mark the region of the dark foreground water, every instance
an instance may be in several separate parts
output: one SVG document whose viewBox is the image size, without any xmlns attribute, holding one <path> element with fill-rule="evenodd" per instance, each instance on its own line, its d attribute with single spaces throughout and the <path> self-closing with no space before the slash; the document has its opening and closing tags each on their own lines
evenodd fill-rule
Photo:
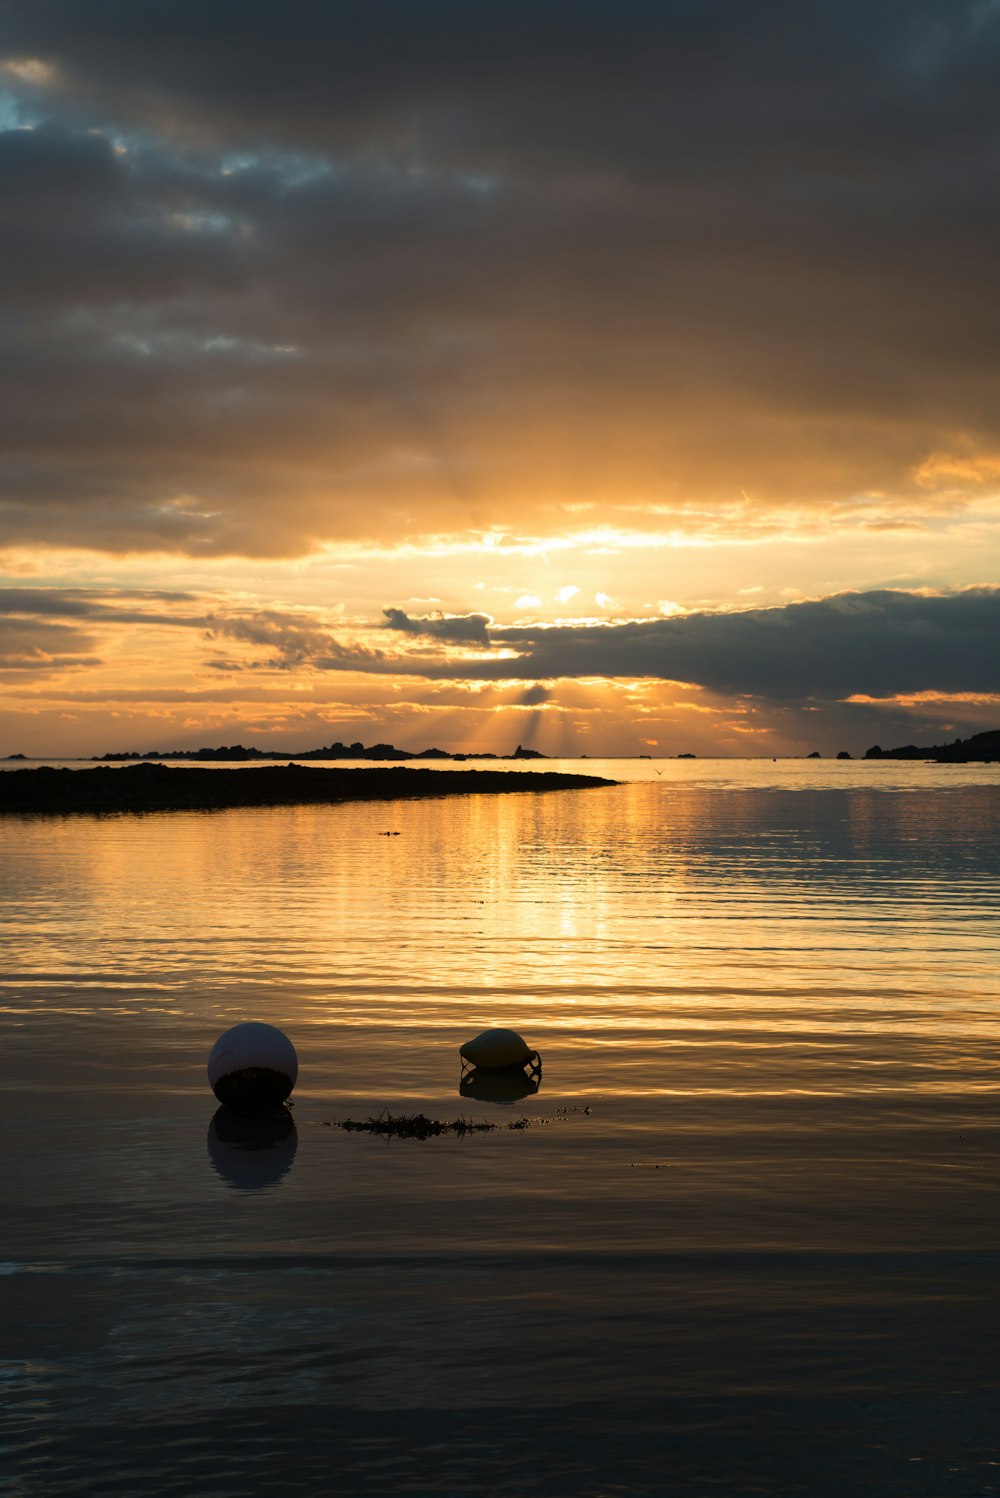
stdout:
<svg viewBox="0 0 1000 1498">
<path fill-rule="evenodd" d="M 593 771 L 646 776 L 614 788 L 543 796 L 130 817 L 7 820 L 0 825 L 4 1150 L 0 1272 L 0 1490 L 20 1498 L 108 1494 L 807 1495 L 947 1498 L 1000 1492 L 1000 1030 L 1000 772 L 914 767 L 618 767 L 594 763 Z M 302 1068 L 290 1132 L 255 1149 L 216 1123 L 203 1062 L 219 1031 L 246 1016 L 281 1024 L 297 1044 Z M 458 1045 L 489 1023 L 515 1024 L 545 1058 L 541 1091 L 508 1107 L 459 1097 Z M 382 1110 L 531 1123 L 523 1130 L 388 1143 L 327 1125 Z"/>
</svg>

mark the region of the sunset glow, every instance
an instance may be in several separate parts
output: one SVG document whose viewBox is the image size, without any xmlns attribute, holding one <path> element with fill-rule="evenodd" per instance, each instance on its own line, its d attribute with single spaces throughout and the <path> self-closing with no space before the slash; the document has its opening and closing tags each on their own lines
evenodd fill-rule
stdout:
<svg viewBox="0 0 1000 1498">
<path fill-rule="evenodd" d="M 1000 448 L 991 179 L 998 111 L 983 66 L 1000 42 L 997 8 L 959 2 L 932 26 L 917 6 L 784 22 L 732 5 L 688 17 L 619 13 L 603 27 L 568 31 L 541 6 L 526 22 L 395 7 L 391 27 L 359 12 L 278 11 L 163 8 L 136 29 L 112 6 L 11 5 L 0 47 L 4 397 L 0 478 L 0 753 L 67 755 L 241 741 L 291 751 L 341 739 L 509 753 L 519 741 L 553 754 L 827 754 L 996 726 L 1000 608 Z"/>
</svg>

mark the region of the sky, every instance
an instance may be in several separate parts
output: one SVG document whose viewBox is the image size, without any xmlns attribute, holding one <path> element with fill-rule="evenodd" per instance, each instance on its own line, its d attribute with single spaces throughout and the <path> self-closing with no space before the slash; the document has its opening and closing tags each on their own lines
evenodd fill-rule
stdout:
<svg viewBox="0 0 1000 1498">
<path fill-rule="evenodd" d="M 0 752 L 57 757 L 241 742 L 291 752 L 340 740 L 475 753 L 779 755 L 941 741 L 1000 726 L 1000 0 L 321 0 L 0 0 Z"/>
</svg>

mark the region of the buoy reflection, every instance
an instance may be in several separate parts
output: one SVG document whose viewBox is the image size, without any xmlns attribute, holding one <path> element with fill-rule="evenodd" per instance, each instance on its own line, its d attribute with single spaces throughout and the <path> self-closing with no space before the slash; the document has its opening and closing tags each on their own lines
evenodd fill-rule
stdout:
<svg viewBox="0 0 1000 1498">
<path fill-rule="evenodd" d="M 210 1160 L 217 1173 L 229 1185 L 242 1191 L 275 1186 L 290 1170 L 297 1148 L 297 1133 L 293 1116 L 287 1108 L 276 1108 L 260 1114 L 245 1114 L 223 1105 L 214 1114 L 208 1130 L 207 1145 Z"/>
<path fill-rule="evenodd" d="M 541 1069 L 540 1065 L 530 1073 L 519 1067 L 504 1069 L 470 1069 L 463 1072 L 460 1082 L 459 1091 L 460 1096 L 494 1104 L 511 1104 L 538 1093 L 541 1081 Z"/>
</svg>

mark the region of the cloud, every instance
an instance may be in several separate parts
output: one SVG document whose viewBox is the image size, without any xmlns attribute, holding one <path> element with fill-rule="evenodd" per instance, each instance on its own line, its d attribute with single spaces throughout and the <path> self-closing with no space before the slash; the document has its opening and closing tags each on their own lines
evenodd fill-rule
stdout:
<svg viewBox="0 0 1000 1498">
<path fill-rule="evenodd" d="M 235 673 L 248 671 L 289 673 L 336 672 L 354 672 L 377 676 L 392 675 L 397 669 L 397 660 L 391 654 L 352 639 L 345 641 L 334 634 L 310 615 L 263 608 L 251 612 L 241 611 L 230 603 L 207 616 L 205 634 L 211 644 L 223 638 L 243 642 L 261 652 L 241 660 L 212 658 L 204 663 L 211 669 Z"/>
<path fill-rule="evenodd" d="M 17 587 L 0 591 L 0 674 L 7 688 L 2 725 L 12 747 L 43 753 L 100 752 L 107 748 L 211 741 L 217 732 L 248 743 L 255 722 L 277 735 L 299 722 L 314 724 L 317 743 L 340 737 L 504 751 L 524 735 L 524 709 L 537 709 L 538 746 L 548 752 L 630 752 L 653 736 L 669 751 L 742 753 L 748 744 L 772 753 L 862 751 L 871 743 L 935 742 L 995 725 L 1000 679 L 995 642 L 1000 635 L 1000 587 L 978 587 L 950 593 L 872 590 L 756 608 L 606 622 L 496 625 L 486 614 L 411 616 L 401 609 L 386 610 L 379 622 L 322 610 L 250 608 L 243 593 Z M 82 713 L 75 728 L 57 714 Z M 231 732 L 242 716 L 247 731 Z"/>
<path fill-rule="evenodd" d="M 1000 140 L 1000 13 L 976 0 L 845 0 L 838 6 L 590 0 L 569 10 L 561 0 L 341 4 L 220 0 L 137 7 L 124 0 L 2 0 L 13 128 L 0 133 L 0 541 L 198 555 L 302 556 L 332 539 L 390 540 L 501 524 L 553 536 L 584 506 L 600 520 L 690 530 L 695 508 L 737 505 L 747 523 L 847 502 L 877 520 L 942 513 L 994 479 L 1000 432 L 994 281 L 1000 223 L 993 171 Z"/>
<path fill-rule="evenodd" d="M 778 707 L 813 702 L 845 702 L 851 698 L 891 699 L 916 694 L 1000 693 L 996 640 L 1000 635 L 1000 588 L 979 587 L 942 595 L 886 590 L 843 594 L 766 609 L 697 613 L 618 623 L 496 626 L 483 614 L 412 618 L 399 608 L 386 608 L 384 630 L 427 639 L 435 644 L 475 644 L 492 649 L 488 655 L 458 656 L 432 649 L 424 653 L 398 653 L 338 642 L 330 632 L 266 613 L 219 622 L 218 633 L 275 649 L 269 665 L 459 682 L 532 681 L 520 700 L 526 704 L 549 700 L 552 691 L 539 681 L 604 678 L 612 681 L 661 680 L 701 687 L 726 698 L 761 699 Z"/>
<path fill-rule="evenodd" d="M 139 601 L 146 604 L 184 605 L 196 601 L 193 594 L 168 591 L 115 589 L 108 592 L 94 589 L 45 587 L 27 588 L 0 588 L 0 617 L 10 618 L 40 616 L 47 618 L 72 617 L 117 624 L 145 623 L 178 627 L 198 628 L 204 625 L 205 617 L 163 608 L 122 607 L 123 603 Z"/>
<path fill-rule="evenodd" d="M 203 616 L 186 611 L 194 596 L 187 593 L 157 590 L 103 590 L 83 588 L 0 588 L 0 672 L 29 674 L 41 678 L 58 677 L 64 670 L 101 667 L 105 662 L 96 650 L 116 630 L 136 625 L 174 628 L 201 629 L 205 623 Z"/>
<path fill-rule="evenodd" d="M 860 694 L 884 698 L 912 692 L 996 692 L 1000 687 L 1000 660 L 995 644 L 1000 635 L 1000 588 L 979 588 L 942 596 L 886 591 L 847 594 L 775 608 L 604 625 L 560 626 L 538 629 L 507 627 L 491 631 L 492 644 L 517 648 L 519 659 L 491 662 L 490 673 L 524 677 L 650 677 L 696 684 L 720 693 L 766 698 L 777 702 L 844 698 Z"/>
<path fill-rule="evenodd" d="M 0 659 L 11 669 L 53 670 L 97 662 L 94 654 L 141 625 L 152 648 L 158 630 L 188 635 L 183 655 L 193 670 L 317 675 L 330 672 L 446 683 L 523 683 L 522 706 L 550 700 L 557 681 L 672 682 L 701 688 L 726 700 L 761 701 L 779 708 L 811 703 L 916 699 L 921 707 L 934 699 L 1000 694 L 1000 587 L 976 587 L 947 593 L 882 590 L 846 593 L 769 608 L 698 612 L 617 622 L 497 625 L 486 613 L 411 615 L 397 607 L 385 608 L 381 625 L 359 621 L 332 626 L 317 612 L 247 607 L 233 596 L 34 588 L 0 589 Z M 220 640 L 249 647 L 241 659 L 219 653 Z M 166 644 L 158 648 L 165 669 L 183 656 Z"/>
<path fill-rule="evenodd" d="M 300 667 L 336 649 L 336 643 L 328 632 L 309 624 L 269 611 L 259 611 L 248 617 L 234 618 L 211 616 L 206 620 L 210 639 L 225 638 L 263 647 L 274 653 L 263 664 L 285 670 Z"/>
<path fill-rule="evenodd" d="M 52 672 L 98 665 L 100 660 L 92 653 L 95 643 L 93 637 L 73 626 L 38 620 L 22 620 L 0 617 L 0 673 L 26 673 L 46 675 Z"/>
<path fill-rule="evenodd" d="M 478 613 L 456 616 L 437 615 L 410 617 L 401 609 L 390 607 L 383 610 L 387 622 L 385 628 L 410 634 L 423 636 L 454 643 L 489 645 L 488 628 L 492 622 L 490 616 Z"/>
</svg>

